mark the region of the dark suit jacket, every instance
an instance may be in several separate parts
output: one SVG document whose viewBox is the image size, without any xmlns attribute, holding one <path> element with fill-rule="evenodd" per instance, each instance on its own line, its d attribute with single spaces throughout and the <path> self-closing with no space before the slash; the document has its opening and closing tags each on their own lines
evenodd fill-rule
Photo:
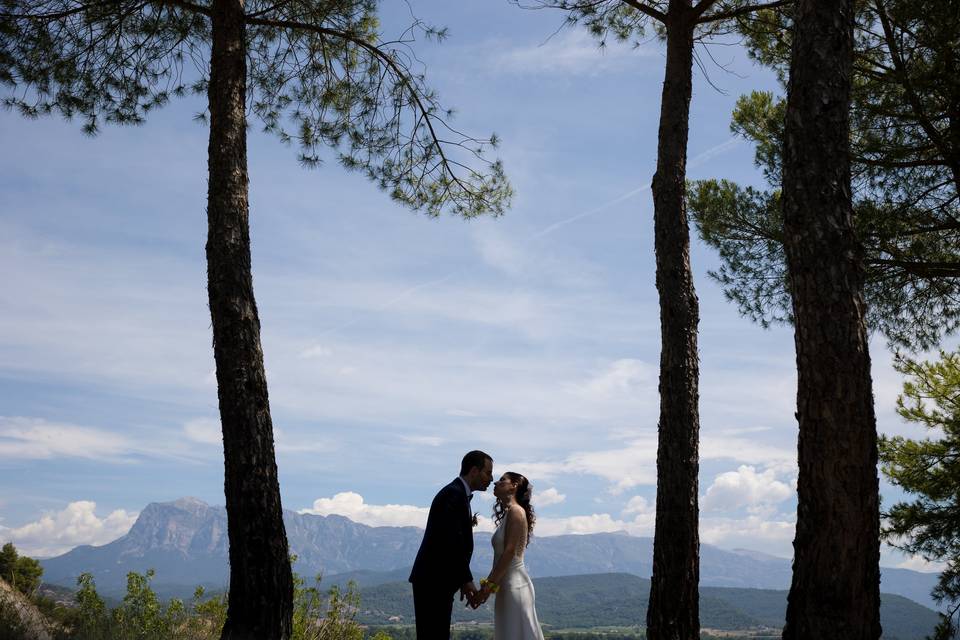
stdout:
<svg viewBox="0 0 960 640">
<path fill-rule="evenodd" d="M 438 589 L 448 589 L 452 593 L 464 584 L 473 580 L 469 565 L 473 550 L 472 514 L 464 485 L 459 478 L 455 478 L 452 482 L 439 491 L 432 502 L 423 538 L 409 579 L 410 583 L 431 583 Z"/>
</svg>

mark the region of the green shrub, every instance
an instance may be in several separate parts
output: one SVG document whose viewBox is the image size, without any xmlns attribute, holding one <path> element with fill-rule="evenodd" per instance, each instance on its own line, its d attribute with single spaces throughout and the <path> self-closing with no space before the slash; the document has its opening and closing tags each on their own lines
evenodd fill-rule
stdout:
<svg viewBox="0 0 960 640">
<path fill-rule="evenodd" d="M 85 573 L 78 578 L 77 607 L 67 627 L 66 637 L 72 640 L 217 640 L 226 618 L 228 596 L 224 593 L 206 599 L 202 586 L 197 588 L 189 607 L 176 598 L 163 605 L 149 584 L 156 573 L 150 569 L 144 574 L 128 573 L 127 593 L 118 607 L 109 611 L 97 591 L 92 575 Z M 292 640 L 364 640 L 364 631 L 355 618 L 359 608 L 359 589 L 351 582 L 344 591 L 336 586 L 323 593 L 320 588 L 321 578 L 316 576 L 313 586 L 307 586 L 301 577 L 294 574 L 294 603 Z M 392 640 L 386 632 L 378 631 L 371 640 Z M 8 640 L 22 640 L 18 636 Z"/>
<path fill-rule="evenodd" d="M 40 584 L 43 570 L 39 562 L 32 558 L 19 555 L 14 545 L 8 542 L 0 550 L 0 577 L 13 587 L 28 596 L 32 596 Z"/>
</svg>

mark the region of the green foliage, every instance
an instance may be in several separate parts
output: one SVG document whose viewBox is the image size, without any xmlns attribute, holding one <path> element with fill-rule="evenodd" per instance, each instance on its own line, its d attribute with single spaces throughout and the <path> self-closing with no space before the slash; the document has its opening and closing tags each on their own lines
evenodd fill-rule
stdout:
<svg viewBox="0 0 960 640">
<path fill-rule="evenodd" d="M 185 629 L 187 638 L 219 638 L 220 632 L 226 620 L 228 604 L 227 594 L 223 593 L 204 600 L 205 590 L 198 586 L 194 593 L 191 608 L 193 613 L 186 620 Z"/>
<path fill-rule="evenodd" d="M 77 583 L 79 588 L 76 594 L 77 609 L 71 620 L 66 620 L 63 624 L 70 626 L 70 638 L 78 640 L 106 640 L 117 638 L 144 640 L 188 640 L 212 639 L 219 636 L 219 628 L 191 624 L 190 617 L 181 601 L 176 598 L 163 605 L 150 586 L 155 571 L 150 570 L 143 574 L 133 572 L 127 573 L 127 591 L 119 606 L 109 611 L 97 592 L 93 576 L 88 573 L 80 574 Z"/>
<path fill-rule="evenodd" d="M 76 599 L 78 607 L 78 617 L 75 629 L 77 639 L 88 639 L 92 640 L 108 637 L 112 626 L 111 619 L 106 614 L 105 604 L 96 591 L 94 577 L 88 573 L 82 573 L 77 580 L 78 590 L 76 594 Z"/>
<path fill-rule="evenodd" d="M 896 369 L 907 376 L 902 394 L 898 399 L 898 412 L 906 421 L 922 425 L 931 436 L 917 440 L 898 436 L 881 438 L 879 445 L 881 469 L 890 481 L 915 497 L 913 501 L 895 503 L 887 514 L 883 534 L 890 543 L 910 553 L 919 554 L 929 560 L 946 562 L 947 567 L 941 575 L 933 594 L 938 601 L 951 603 L 949 614 L 945 616 L 937 632 L 937 639 L 957 636 L 957 615 L 960 610 L 960 354 L 941 351 L 939 361 L 923 362 L 900 356 L 896 362 Z"/>
<path fill-rule="evenodd" d="M 787 282 L 787 271 L 782 241 L 782 219 L 779 191 L 763 191 L 724 180 L 703 180 L 690 183 L 688 190 L 688 208 L 697 213 L 697 226 L 702 239 L 719 251 L 721 262 L 719 270 L 709 272 L 710 276 L 722 285 L 726 297 L 738 305 L 740 311 L 766 328 L 772 323 L 792 321 L 792 311 Z"/>
<path fill-rule="evenodd" d="M 156 573 L 151 569 L 144 574 L 130 572 L 127 576 L 127 592 L 122 601 L 121 605 L 112 611 L 112 616 L 121 637 L 148 640 L 158 640 L 175 637 L 185 621 L 185 612 L 183 604 L 179 599 L 172 599 L 165 607 L 161 605 L 155 593 L 150 587 L 150 582 Z"/>
<path fill-rule="evenodd" d="M 644 624 L 650 589 L 650 581 L 631 574 L 593 574 L 533 579 L 537 600 L 537 612 L 546 637 L 592 637 L 614 637 L 618 634 L 636 634 Z M 703 628 L 724 631 L 716 636 L 747 629 L 756 630 L 757 635 L 768 636 L 784 624 L 787 601 L 787 591 L 710 587 L 700 588 L 700 617 Z M 358 617 L 360 622 L 386 631 L 396 640 L 414 639 L 412 626 L 390 626 L 388 622 L 394 615 L 411 622 L 414 615 L 410 583 L 396 582 L 367 587 L 362 590 L 363 611 Z M 881 607 L 881 620 L 885 637 L 918 640 L 937 624 L 937 613 L 901 596 L 883 593 Z M 477 610 L 453 607 L 454 633 L 477 634 L 489 633 L 493 620 L 491 602 Z"/>
<path fill-rule="evenodd" d="M 671 10 L 669 0 L 594 0 L 587 2 L 580 0 L 509 0 L 515 4 L 525 9 L 559 9 L 567 12 L 566 21 L 568 25 L 580 24 L 597 39 L 601 49 L 611 37 L 619 41 L 631 41 L 635 47 L 641 47 L 649 29 L 658 39 L 665 39 L 667 17 Z M 703 4 L 707 11 L 693 15 L 687 13 L 683 16 L 685 20 L 693 19 L 690 24 L 696 40 L 705 41 L 714 37 L 728 34 L 735 21 L 747 19 L 754 14 L 767 12 L 756 8 L 767 4 L 769 0 L 717 0 Z M 676 17 L 681 17 L 678 10 Z"/>
<path fill-rule="evenodd" d="M 545 633 L 545 640 L 642 640 L 646 638 L 645 632 L 639 629 L 631 630 L 625 629 L 619 630 L 612 629 L 600 631 L 569 631 L 549 632 Z M 709 635 L 701 635 L 701 638 L 709 638 Z"/>
<path fill-rule="evenodd" d="M 226 619 L 227 597 L 225 593 L 207 597 L 202 587 L 197 587 L 189 607 L 177 598 L 163 604 L 150 586 L 155 571 L 150 570 L 143 574 L 132 572 L 128 574 L 126 594 L 117 608 L 108 611 L 102 598 L 98 595 L 93 577 L 84 573 L 78 578 L 77 607 L 69 617 L 59 621 L 69 628 L 68 637 L 73 640 L 216 640 Z M 358 587 L 352 583 L 344 590 L 335 587 L 325 592 L 320 591 L 320 576 L 309 587 L 299 575 L 294 574 L 294 608 L 292 640 L 364 640 L 364 630 L 355 619 L 360 604 Z M 382 630 L 369 637 L 373 640 L 391 640 L 391 636 Z"/>
<path fill-rule="evenodd" d="M 14 545 L 8 542 L 0 550 L 0 577 L 13 587 L 28 596 L 33 595 L 40 584 L 43 570 L 39 562 L 32 558 L 19 555 Z"/>
<path fill-rule="evenodd" d="M 468 217 L 487 212 L 502 214 L 513 195 L 499 162 L 485 159 L 486 152 L 497 144 L 496 135 L 483 139 L 463 134 L 450 126 L 451 111 L 442 108 L 435 93 L 428 88 L 410 45 L 419 36 L 440 40 L 446 33 L 416 21 L 396 40 L 380 35 L 376 0 L 337 0 L 332 2 L 252 0 L 245 3 L 249 110 L 266 131 L 300 147 L 298 157 L 305 166 L 316 166 L 329 154 L 348 169 L 360 171 L 402 204 L 437 216 L 443 209 Z M 3 104 L 30 118 L 53 113 L 83 119 L 85 132 L 95 134 L 102 123 L 137 124 L 173 97 L 207 92 L 211 42 L 210 1 L 157 3 L 129 0 L 0 0 L 0 87 L 4 87 Z M 468 166 L 478 161 L 480 170 Z"/>
<path fill-rule="evenodd" d="M 960 101 L 960 76 L 956 56 L 960 23 L 957 1 L 877 0 L 863 3 L 858 21 L 857 46 L 851 114 L 854 223 L 863 247 L 866 277 L 867 322 L 896 345 L 928 349 L 960 326 L 960 200 L 960 137 L 953 114 Z M 689 208 L 703 239 L 720 251 L 722 266 L 712 274 L 743 314 L 764 325 L 792 320 L 780 234 L 779 190 L 784 103 L 769 92 L 755 92 L 740 98 L 733 114 L 732 131 L 756 144 L 755 161 L 770 185 L 767 191 L 745 189 L 735 184 L 716 180 L 691 182 Z M 790 6 L 739 20 L 754 59 L 774 68 L 784 82 L 789 60 Z"/>
<path fill-rule="evenodd" d="M 292 638 L 296 640 L 363 640 L 364 635 L 362 629 L 355 619 L 360 606 L 360 595 L 355 583 L 350 583 L 345 592 L 335 585 L 324 594 L 320 589 L 321 576 L 316 576 L 313 585 L 307 586 L 304 579 L 294 573 L 294 605 Z"/>
</svg>

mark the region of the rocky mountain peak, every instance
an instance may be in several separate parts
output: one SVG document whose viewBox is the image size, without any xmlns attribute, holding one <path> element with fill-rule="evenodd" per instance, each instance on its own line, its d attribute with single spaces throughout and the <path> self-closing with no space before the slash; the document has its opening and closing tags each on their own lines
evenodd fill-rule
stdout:
<svg viewBox="0 0 960 640">
<path fill-rule="evenodd" d="M 186 556 L 198 551 L 208 552 L 216 550 L 224 550 L 226 546 L 226 511 L 221 507 L 213 507 L 196 498 L 187 497 L 165 503 L 151 503 L 144 508 L 128 534 L 124 538 L 127 555 L 141 555 L 154 550 L 176 551 Z"/>
<path fill-rule="evenodd" d="M 170 503 L 161 503 L 164 504 L 171 504 L 175 507 L 183 510 L 192 511 L 204 511 L 210 508 L 208 504 L 196 497 L 186 496 L 188 497 L 182 497 Z"/>
</svg>

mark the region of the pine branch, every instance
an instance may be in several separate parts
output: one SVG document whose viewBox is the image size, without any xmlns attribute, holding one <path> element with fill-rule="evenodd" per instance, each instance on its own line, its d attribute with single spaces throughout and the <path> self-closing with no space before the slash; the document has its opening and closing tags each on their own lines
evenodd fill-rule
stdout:
<svg viewBox="0 0 960 640">
<path fill-rule="evenodd" d="M 82 4 L 77 7 L 59 12 L 34 14 L 16 14 L 0 13 L 0 17 L 5 18 L 35 20 L 41 20 L 41 21 L 62 19 L 86 11 L 91 8 L 104 6 L 108 3 L 93 3 L 91 4 Z"/>
<path fill-rule="evenodd" d="M 657 20 L 662 23 L 666 24 L 667 17 L 664 13 L 638 0 L 621 0 L 626 4 L 652 18 Z"/>
<path fill-rule="evenodd" d="M 898 267 L 909 273 L 918 277 L 929 279 L 950 278 L 955 278 L 960 277 L 960 262 L 922 262 L 903 260 L 896 260 L 875 258 L 865 261 L 870 265 Z"/>
<path fill-rule="evenodd" d="M 320 35 L 341 39 L 356 45 L 365 50 L 382 62 L 391 70 L 407 90 L 416 107 L 422 115 L 434 147 L 441 159 L 445 171 L 455 183 L 467 193 L 472 193 L 470 189 L 453 170 L 452 167 L 461 165 L 448 159 L 435 129 L 433 119 L 430 115 L 430 110 L 424 105 L 421 95 L 412 84 L 406 70 L 389 54 L 356 34 L 290 20 L 276 20 L 247 16 L 246 23 L 278 28 L 310 32 Z M 163 0 L 165 1 L 180 2 L 180 0 Z"/>
<path fill-rule="evenodd" d="M 210 8 L 183 0 L 153 0 L 158 4 L 183 8 L 209 17 L 212 13 Z"/>
<path fill-rule="evenodd" d="M 908 100 L 921 127 L 948 161 L 956 183 L 960 186 L 960 164 L 950 151 L 950 147 L 943 138 L 940 131 L 936 128 L 930 120 L 907 72 L 905 63 L 895 37 L 890 19 L 885 10 L 881 1 L 877 0 L 874 4 L 883 30 L 885 40 L 898 77 Z"/>
<path fill-rule="evenodd" d="M 722 11 L 701 17 L 696 21 L 699 23 L 707 23 L 735 18 L 766 9 L 772 9 L 793 4 L 794 0 L 776 0 L 772 2 L 755 5 L 749 5 L 726 11 Z M 705 2 L 706 0 L 702 0 L 700 4 L 713 4 Z M 700 10 L 700 5 L 696 8 Z"/>
</svg>

